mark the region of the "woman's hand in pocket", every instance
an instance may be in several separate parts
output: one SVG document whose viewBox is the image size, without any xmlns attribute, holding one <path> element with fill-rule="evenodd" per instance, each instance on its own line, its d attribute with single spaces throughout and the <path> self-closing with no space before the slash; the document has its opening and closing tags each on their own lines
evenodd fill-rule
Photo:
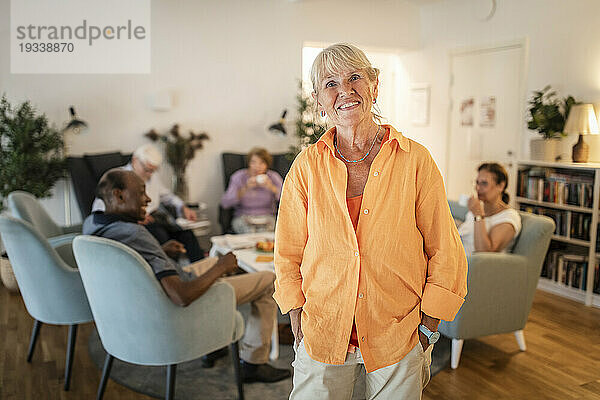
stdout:
<svg viewBox="0 0 600 400">
<path fill-rule="evenodd" d="M 297 347 L 303 338 L 303 335 L 301 327 L 301 320 L 302 308 L 298 308 L 289 311 L 290 320 L 292 332 L 294 336 L 296 345 Z"/>
</svg>

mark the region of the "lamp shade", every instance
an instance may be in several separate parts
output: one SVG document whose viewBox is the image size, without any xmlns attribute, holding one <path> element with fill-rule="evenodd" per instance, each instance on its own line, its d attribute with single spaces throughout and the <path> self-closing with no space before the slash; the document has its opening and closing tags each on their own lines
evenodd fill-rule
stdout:
<svg viewBox="0 0 600 400">
<path fill-rule="evenodd" d="M 591 134 L 599 134 L 600 132 L 597 119 L 595 114 L 593 104 L 576 104 L 571 107 L 564 129 L 564 133 L 571 134 L 580 134 L 584 135 Z"/>
</svg>

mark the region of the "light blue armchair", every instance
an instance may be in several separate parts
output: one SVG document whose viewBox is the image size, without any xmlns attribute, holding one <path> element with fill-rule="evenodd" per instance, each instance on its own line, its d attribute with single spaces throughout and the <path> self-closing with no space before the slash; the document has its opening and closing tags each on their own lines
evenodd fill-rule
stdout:
<svg viewBox="0 0 600 400">
<path fill-rule="evenodd" d="M 520 349 L 525 352 L 526 346 L 523 331 L 531 308 L 542 266 L 555 226 L 553 220 L 547 217 L 521 212 L 522 228 L 511 253 L 478 252 L 468 257 L 467 294 L 465 301 L 455 319 L 451 322 L 441 321 L 439 328 L 440 333 L 452 339 L 451 367 L 455 370 L 458 366 L 464 340 L 494 334 L 514 332 Z M 467 209 L 450 200 L 449 204 L 453 217 L 464 220 Z"/>
<path fill-rule="evenodd" d="M 7 216 L 0 216 L 0 232 L 25 304 L 30 315 L 35 319 L 28 351 L 27 361 L 31 362 L 36 342 L 42 324 L 70 325 L 67 351 L 64 389 L 68 391 L 70 384 L 70 378 L 78 324 L 85 323 L 92 321 L 92 315 L 78 270 L 69 266 L 49 244 L 47 240 L 28 222 Z"/>
<path fill-rule="evenodd" d="M 176 364 L 192 360 L 231 344 L 239 397 L 243 400 L 243 390 L 239 368 L 239 355 L 237 341 L 243 336 L 244 324 L 241 314 L 237 310 L 234 290 L 228 283 L 216 282 L 206 293 L 186 307 L 180 307 L 169 299 L 147 263 L 137 252 L 118 242 L 103 238 L 83 235 L 74 239 L 73 248 L 101 341 L 107 353 L 97 399 L 101 399 L 110 373 L 113 357 L 131 363 L 143 365 L 167 365 L 166 399 L 172 399 L 174 391 Z"/>
<path fill-rule="evenodd" d="M 70 266 L 77 267 L 72 253 L 71 242 L 76 235 L 81 233 L 82 224 L 65 227 L 58 226 L 44 209 L 37 198 L 28 192 L 22 191 L 13 191 L 8 196 L 8 207 L 12 215 L 28 222 L 32 225 L 47 239 L 49 243 Z"/>
</svg>

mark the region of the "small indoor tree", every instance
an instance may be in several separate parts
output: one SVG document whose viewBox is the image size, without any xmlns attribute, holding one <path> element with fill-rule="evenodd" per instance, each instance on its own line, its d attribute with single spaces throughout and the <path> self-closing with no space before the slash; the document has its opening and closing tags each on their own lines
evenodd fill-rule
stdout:
<svg viewBox="0 0 600 400">
<path fill-rule="evenodd" d="M 52 189 L 57 180 L 65 176 L 66 166 L 63 154 L 64 144 L 61 132 L 50 126 L 47 117 L 43 114 L 38 113 L 28 100 L 14 108 L 4 96 L 0 100 L 0 210 L 3 209 L 5 200 L 9 193 L 16 190 L 24 190 L 40 198 L 49 197 Z"/>
<path fill-rule="evenodd" d="M 327 128 L 326 124 L 321 121 L 317 115 L 314 100 L 310 95 L 306 94 L 302 87 L 302 83 L 300 81 L 296 98 L 297 102 L 297 117 L 295 122 L 297 142 L 298 144 L 290 147 L 289 156 L 292 159 L 305 148 L 312 144 L 317 142 L 322 135 L 326 132 Z"/>
</svg>

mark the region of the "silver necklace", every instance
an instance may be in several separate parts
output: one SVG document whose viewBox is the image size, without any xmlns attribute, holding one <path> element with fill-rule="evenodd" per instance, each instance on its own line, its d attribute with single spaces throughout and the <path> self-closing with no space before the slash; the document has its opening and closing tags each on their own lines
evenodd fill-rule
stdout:
<svg viewBox="0 0 600 400">
<path fill-rule="evenodd" d="M 381 126 L 382 125 L 378 125 L 378 129 L 376 134 L 371 144 L 369 149 L 365 155 L 361 158 L 357 160 L 350 160 L 343 156 L 339 149 L 337 145 L 337 131 L 334 139 L 334 146 L 336 151 L 342 160 L 348 163 L 358 163 L 364 161 L 369 155 L 373 148 L 379 133 Z"/>
</svg>

